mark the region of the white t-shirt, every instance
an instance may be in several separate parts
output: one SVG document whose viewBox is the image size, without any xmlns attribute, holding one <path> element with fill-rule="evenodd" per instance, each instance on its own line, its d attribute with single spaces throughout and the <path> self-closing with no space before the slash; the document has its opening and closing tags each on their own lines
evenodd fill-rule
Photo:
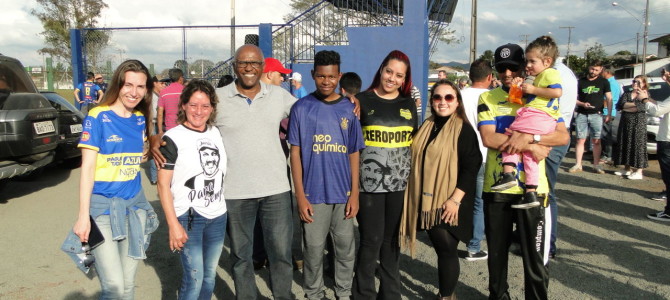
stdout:
<svg viewBox="0 0 670 300">
<path fill-rule="evenodd" d="M 480 150 L 482 157 L 486 158 L 487 154 L 488 148 L 484 146 L 481 137 L 477 124 L 478 116 L 477 108 L 479 100 L 479 96 L 483 93 L 488 91 L 488 89 L 470 87 L 460 91 L 463 99 L 465 112 L 469 122 L 476 129 L 475 131 L 477 135 Z"/>
<path fill-rule="evenodd" d="M 578 81 L 576 77 L 572 71 L 566 65 L 561 62 L 557 62 L 554 67 L 559 71 L 562 81 L 561 85 L 562 89 L 562 95 L 559 99 L 560 112 L 562 116 L 565 121 L 565 126 L 569 128 L 576 104 L 577 97 Z"/>
<path fill-rule="evenodd" d="M 222 215 L 227 211 L 223 191 L 223 183 L 227 162 L 226 153 L 219 129 L 211 125 L 203 133 L 186 127 L 180 124 L 166 132 L 163 138 L 167 144 L 161 147 L 161 151 L 166 159 L 165 169 L 174 171 L 171 184 L 171 190 L 174 198 L 173 202 L 176 215 L 179 216 L 183 214 L 191 207 L 203 217 L 212 219 Z"/>
</svg>

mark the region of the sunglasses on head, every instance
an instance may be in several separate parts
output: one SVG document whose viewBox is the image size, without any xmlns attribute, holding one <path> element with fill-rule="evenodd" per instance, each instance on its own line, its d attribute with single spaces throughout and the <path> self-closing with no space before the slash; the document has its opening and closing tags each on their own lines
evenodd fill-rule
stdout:
<svg viewBox="0 0 670 300">
<path fill-rule="evenodd" d="M 453 102 L 456 98 L 457 97 L 451 94 L 447 94 L 443 96 L 438 94 L 433 94 L 431 97 L 432 100 L 436 102 L 440 101 L 443 99 L 447 101 L 448 102 Z"/>
<path fill-rule="evenodd" d="M 498 73 L 503 73 L 507 70 L 509 70 L 513 72 L 517 72 L 518 71 L 520 67 L 519 65 L 509 64 L 498 64 L 500 65 L 496 65 L 495 68 Z"/>
<path fill-rule="evenodd" d="M 95 258 L 91 253 L 91 248 L 89 244 L 87 243 L 82 243 L 82 248 L 81 248 L 85 253 L 85 257 L 82 261 L 85 267 L 89 267 L 95 262 Z"/>
</svg>

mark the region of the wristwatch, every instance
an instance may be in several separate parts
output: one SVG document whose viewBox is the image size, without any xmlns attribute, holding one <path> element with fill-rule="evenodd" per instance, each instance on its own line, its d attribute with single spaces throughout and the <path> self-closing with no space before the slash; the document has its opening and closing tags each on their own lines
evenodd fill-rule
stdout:
<svg viewBox="0 0 670 300">
<path fill-rule="evenodd" d="M 533 137 L 533 142 L 531 143 L 535 144 L 539 143 L 541 140 L 541 135 L 537 134 L 534 134 Z"/>
</svg>

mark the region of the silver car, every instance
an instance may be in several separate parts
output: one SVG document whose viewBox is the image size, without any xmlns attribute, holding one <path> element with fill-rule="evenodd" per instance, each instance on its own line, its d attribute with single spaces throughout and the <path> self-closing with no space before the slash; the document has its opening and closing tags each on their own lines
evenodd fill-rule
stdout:
<svg viewBox="0 0 670 300">
<path fill-rule="evenodd" d="M 648 77 L 647 81 L 648 81 L 650 97 L 657 101 L 662 101 L 670 98 L 670 86 L 666 83 L 665 83 L 661 77 Z M 657 152 L 656 137 L 658 133 L 661 118 L 648 116 L 647 121 L 647 152 L 650 154 L 656 154 Z M 618 79 L 617 82 L 622 86 L 624 93 L 632 90 L 632 79 Z M 612 125 L 614 135 L 616 136 L 621 113 L 618 113 Z"/>
</svg>

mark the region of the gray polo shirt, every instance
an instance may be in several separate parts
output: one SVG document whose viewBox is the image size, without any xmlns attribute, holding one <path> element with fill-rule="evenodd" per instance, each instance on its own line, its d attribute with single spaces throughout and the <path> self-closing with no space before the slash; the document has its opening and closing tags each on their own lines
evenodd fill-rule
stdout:
<svg viewBox="0 0 670 300">
<path fill-rule="evenodd" d="M 239 93 L 234 83 L 215 90 L 220 101 L 217 107 L 216 126 L 220 129 L 227 155 L 227 170 L 224 182 L 224 195 L 226 200 L 257 198 L 273 195 L 289 191 L 290 187 L 287 175 L 287 164 L 280 142 L 279 135 L 280 121 L 289 115 L 290 109 L 296 100 L 289 92 L 280 87 L 266 84 L 261 82 L 261 91 L 249 102 L 246 96 Z"/>
</svg>

